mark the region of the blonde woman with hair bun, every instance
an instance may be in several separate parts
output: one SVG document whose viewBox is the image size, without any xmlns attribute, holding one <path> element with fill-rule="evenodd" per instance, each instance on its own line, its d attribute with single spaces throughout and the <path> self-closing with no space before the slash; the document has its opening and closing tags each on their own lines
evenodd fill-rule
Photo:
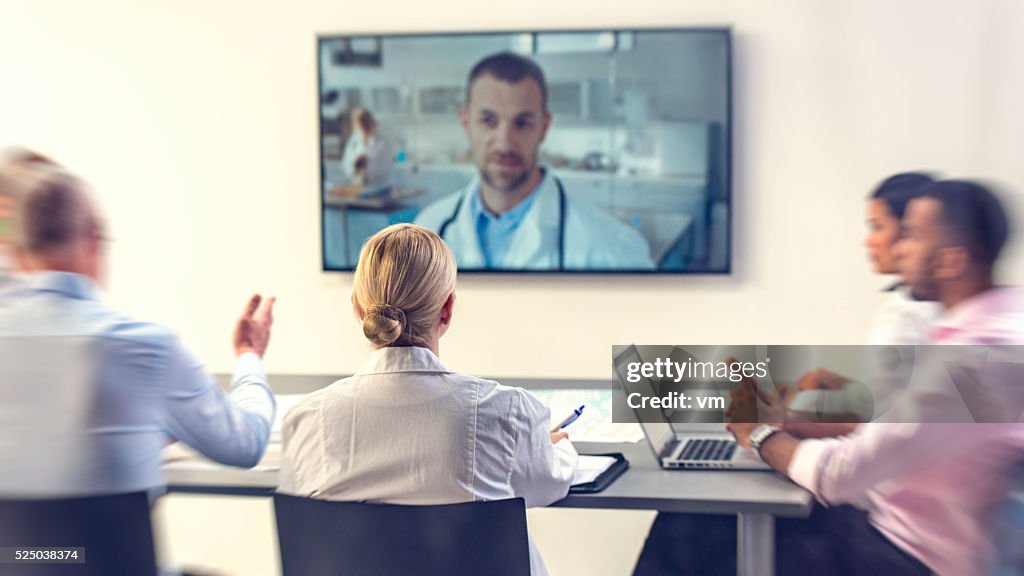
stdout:
<svg viewBox="0 0 1024 576">
<path fill-rule="evenodd" d="M 389 346 L 416 346 L 430 349 L 436 356 L 438 339 L 448 328 L 455 296 L 456 264 L 450 250 L 437 235 L 424 228 L 410 224 L 397 224 L 382 231 L 367 241 L 361 251 L 354 277 L 352 302 L 356 315 L 362 322 L 364 335 L 377 348 Z"/>
<path fill-rule="evenodd" d="M 355 273 L 351 303 L 364 335 L 374 349 L 367 363 L 354 375 L 311 394 L 284 417 L 281 492 L 324 499 L 423 505 L 524 497 L 528 506 L 544 506 L 562 499 L 568 491 L 578 456 L 564 433 L 551 434 L 551 412 L 525 390 L 450 371 L 440 363 L 438 342 L 451 325 L 455 300 L 456 264 L 448 247 L 434 232 L 412 224 L 397 224 L 380 231 L 364 243 Z M 547 574 L 532 540 L 530 544 L 532 574 Z"/>
</svg>

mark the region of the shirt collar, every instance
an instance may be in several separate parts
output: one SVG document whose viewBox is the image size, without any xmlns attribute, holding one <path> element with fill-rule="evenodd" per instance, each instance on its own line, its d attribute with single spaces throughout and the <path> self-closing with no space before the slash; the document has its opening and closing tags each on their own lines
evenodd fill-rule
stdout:
<svg viewBox="0 0 1024 576">
<path fill-rule="evenodd" d="M 373 352 L 368 360 L 357 373 L 357 375 L 380 374 L 410 372 L 435 372 L 446 373 L 450 372 L 441 363 L 438 357 L 430 350 L 426 348 L 409 346 L 410 347 L 387 347 L 378 349 Z"/>
<path fill-rule="evenodd" d="M 90 300 L 99 300 L 98 290 L 93 280 L 83 275 L 68 272 L 52 271 L 45 271 L 25 274 L 19 289 L 37 292 L 56 292 L 75 299 Z"/>
<path fill-rule="evenodd" d="M 933 324 L 933 340 L 946 340 L 959 334 L 983 331 L 1001 324 L 1004 319 L 1009 321 L 1019 319 L 1024 311 L 1024 289 L 1013 287 L 990 289 L 964 300 L 944 312 Z"/>
<path fill-rule="evenodd" d="M 496 222 L 507 223 L 511 225 L 517 225 L 525 216 L 534 202 L 539 190 L 546 184 L 548 177 L 547 171 L 543 169 L 543 175 L 541 180 L 531 193 L 512 209 L 499 215 L 495 215 L 485 209 L 483 205 L 481 188 L 479 178 L 475 182 L 470 206 L 475 222 L 482 218 L 491 223 Z"/>
</svg>

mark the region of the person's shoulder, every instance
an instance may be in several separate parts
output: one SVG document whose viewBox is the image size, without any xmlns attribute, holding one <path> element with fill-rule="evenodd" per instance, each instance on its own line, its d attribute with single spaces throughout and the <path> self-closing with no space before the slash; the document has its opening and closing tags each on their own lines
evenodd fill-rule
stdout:
<svg viewBox="0 0 1024 576">
<path fill-rule="evenodd" d="M 293 422 L 309 418 L 319 414 L 326 407 L 337 402 L 351 392 L 353 377 L 338 380 L 331 384 L 307 394 L 292 406 L 284 416 L 284 422 Z"/>
<path fill-rule="evenodd" d="M 495 394 L 504 394 L 510 387 L 503 385 L 497 381 L 455 371 L 442 372 L 442 377 L 451 383 L 456 384 L 461 387 L 470 387 L 476 390 L 482 399 L 485 395 Z"/>
<path fill-rule="evenodd" d="M 159 323 L 137 319 L 127 314 L 97 302 L 92 314 L 92 331 L 103 338 L 125 342 L 131 342 L 142 345 L 148 345 L 158 348 L 167 349 L 183 346 L 180 336 L 172 329 Z"/>
<path fill-rule="evenodd" d="M 297 405 L 305 405 L 310 406 L 321 405 L 325 402 L 337 397 L 349 396 L 355 393 L 355 388 L 359 378 L 358 376 L 350 376 L 348 377 L 339 379 L 324 387 L 307 394 Z"/>
<path fill-rule="evenodd" d="M 584 200 L 569 198 L 567 202 L 569 213 L 566 217 L 569 221 L 599 233 L 594 234 L 594 241 L 603 242 L 619 246 L 625 241 L 638 243 L 646 246 L 646 242 L 639 231 L 602 208 Z"/>
<path fill-rule="evenodd" d="M 436 200 L 427 205 L 419 212 L 414 220 L 415 224 L 428 228 L 436 232 L 443 222 L 452 215 L 462 195 L 461 189 Z"/>
<path fill-rule="evenodd" d="M 460 387 L 475 389 L 479 403 L 484 403 L 491 402 L 518 401 L 521 389 L 517 387 L 505 385 L 497 381 L 457 372 L 448 372 L 444 377 L 450 381 L 456 381 Z"/>
<path fill-rule="evenodd" d="M 901 290 L 890 295 L 879 309 L 881 313 L 895 316 L 911 322 L 929 324 L 937 318 L 941 312 L 941 305 L 936 302 L 916 300 Z"/>
<path fill-rule="evenodd" d="M 868 345 L 912 345 L 925 343 L 931 326 L 940 313 L 940 306 L 933 302 L 915 300 L 903 290 L 897 290 L 888 294 L 876 310 L 873 316 L 868 337 Z"/>
<path fill-rule="evenodd" d="M 473 378 L 480 384 L 480 398 L 512 403 L 519 406 L 519 412 L 523 414 L 537 414 L 546 410 L 544 404 L 525 388 L 507 385 L 495 381 L 478 378 Z"/>
<path fill-rule="evenodd" d="M 582 247 L 578 242 L 567 248 L 567 266 L 572 267 L 580 266 L 590 269 L 629 269 L 648 270 L 654 267 L 648 242 L 638 230 L 609 213 L 604 209 L 584 200 L 574 200 L 569 202 L 566 220 L 567 235 L 573 238 L 585 237 L 586 241 Z"/>
<path fill-rule="evenodd" d="M 1002 287 L 996 289 L 991 301 L 991 305 L 982 318 L 978 319 L 974 326 L 977 331 L 979 339 L 986 343 L 1001 345 L 1012 345 L 1017 346 L 1024 345 L 1024 289 L 1017 287 Z"/>
</svg>

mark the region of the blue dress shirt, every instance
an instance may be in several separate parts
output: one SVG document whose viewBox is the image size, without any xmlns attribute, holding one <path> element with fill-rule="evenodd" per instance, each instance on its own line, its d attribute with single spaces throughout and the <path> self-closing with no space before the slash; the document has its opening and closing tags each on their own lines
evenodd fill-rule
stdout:
<svg viewBox="0 0 1024 576">
<path fill-rule="evenodd" d="M 481 197 L 479 186 L 472 196 L 471 208 L 476 224 L 477 235 L 487 268 L 502 268 L 504 263 L 512 237 L 532 206 L 538 189 L 544 184 L 547 174 L 532 192 L 517 205 L 505 213 L 495 215 L 485 209 Z"/>
<path fill-rule="evenodd" d="M 170 330 L 154 324 L 135 321 L 105 306 L 98 298 L 92 281 L 81 275 L 58 272 L 32 274 L 4 294 L 4 306 L 0 307 L 0 450 L 0 495 L 71 496 L 149 490 L 158 492 L 163 483 L 161 475 L 162 449 L 172 438 L 182 441 L 213 460 L 231 465 L 250 467 L 258 462 L 266 448 L 276 405 L 257 354 L 240 355 L 228 396 Z"/>
</svg>

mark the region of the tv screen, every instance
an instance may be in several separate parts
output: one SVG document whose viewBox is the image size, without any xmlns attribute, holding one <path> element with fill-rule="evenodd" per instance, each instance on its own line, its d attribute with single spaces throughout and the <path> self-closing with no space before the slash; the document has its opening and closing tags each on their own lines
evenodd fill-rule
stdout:
<svg viewBox="0 0 1024 576">
<path fill-rule="evenodd" d="M 322 246 L 323 270 L 354 270 L 363 241 L 382 228 L 400 222 L 415 222 L 439 233 L 454 253 L 460 272 L 627 273 L 729 273 L 731 248 L 730 138 L 731 132 L 730 32 L 726 29 L 552 31 L 469 34 L 327 36 L 318 37 L 321 165 Z"/>
</svg>

